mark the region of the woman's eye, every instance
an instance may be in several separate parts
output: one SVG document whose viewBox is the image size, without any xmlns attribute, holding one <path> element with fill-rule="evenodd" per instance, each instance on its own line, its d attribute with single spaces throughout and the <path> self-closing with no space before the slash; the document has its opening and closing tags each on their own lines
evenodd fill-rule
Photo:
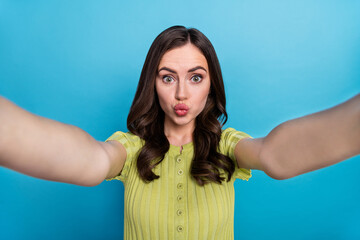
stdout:
<svg viewBox="0 0 360 240">
<path fill-rule="evenodd" d="M 201 81 L 202 79 L 202 77 L 198 75 L 196 75 L 192 77 L 192 81 L 197 83 Z"/>
<path fill-rule="evenodd" d="M 164 82 L 167 83 L 171 83 L 173 80 L 173 78 L 169 76 L 164 76 L 163 79 Z"/>
</svg>

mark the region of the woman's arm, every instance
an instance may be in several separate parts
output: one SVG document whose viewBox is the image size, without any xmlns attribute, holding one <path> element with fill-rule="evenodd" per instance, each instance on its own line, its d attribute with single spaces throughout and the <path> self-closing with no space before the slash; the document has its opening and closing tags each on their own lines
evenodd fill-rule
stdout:
<svg viewBox="0 0 360 240">
<path fill-rule="evenodd" d="M 105 143 L 97 141 L 84 131 L 77 127 L 34 115 L 17 106 L 1 96 L 0 98 L 0 165 L 25 174 L 38 178 L 48 180 L 68 183 L 85 186 L 93 186 L 102 182 L 107 176 L 116 174 L 112 172 L 120 171 L 121 163 L 124 157 L 124 149 L 115 143 Z"/>
<path fill-rule="evenodd" d="M 261 162 L 262 167 L 268 175 L 276 179 L 287 179 L 307 172 L 316 170 L 339 162 L 360 154 L 360 94 L 358 94 L 347 101 L 329 109 L 285 122 L 273 129 L 263 140 L 258 160 Z"/>
</svg>

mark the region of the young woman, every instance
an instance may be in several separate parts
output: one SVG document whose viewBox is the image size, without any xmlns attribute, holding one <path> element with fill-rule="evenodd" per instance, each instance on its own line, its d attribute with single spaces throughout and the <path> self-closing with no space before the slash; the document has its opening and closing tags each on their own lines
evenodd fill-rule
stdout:
<svg viewBox="0 0 360 240">
<path fill-rule="evenodd" d="M 104 142 L 97 141 L 79 128 L 34 115 L 16 106 L 5 98 L 0 98 L 0 161 L 1 165 L 19 172 L 39 178 L 86 186 L 94 186 L 105 180 L 121 180 L 125 187 L 125 214 L 124 239 L 233 239 L 234 201 L 234 182 L 236 178 L 247 180 L 251 177 L 251 169 L 261 170 L 274 179 L 285 179 L 337 163 L 360 153 L 360 94 L 345 102 L 326 110 L 282 123 L 271 131 L 266 137 L 254 139 L 247 134 L 231 128 L 221 129 L 227 119 L 225 94 L 219 62 L 212 44 L 200 31 L 179 26 L 174 26 L 164 31 L 155 39 L 146 58 L 135 97 L 128 118 L 128 133 L 117 131 Z"/>
</svg>

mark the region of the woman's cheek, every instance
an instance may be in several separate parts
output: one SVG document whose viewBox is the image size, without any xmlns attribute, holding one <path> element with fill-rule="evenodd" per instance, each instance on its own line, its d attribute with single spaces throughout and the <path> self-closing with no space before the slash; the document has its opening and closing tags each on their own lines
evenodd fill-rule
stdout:
<svg viewBox="0 0 360 240">
<path fill-rule="evenodd" d="M 169 111 L 170 111 L 171 107 L 171 104 L 168 99 L 165 98 L 167 97 L 163 97 L 159 96 L 159 103 L 162 110 L 166 113 Z M 161 96 L 167 96 L 165 95 L 161 94 L 163 95 Z"/>
</svg>

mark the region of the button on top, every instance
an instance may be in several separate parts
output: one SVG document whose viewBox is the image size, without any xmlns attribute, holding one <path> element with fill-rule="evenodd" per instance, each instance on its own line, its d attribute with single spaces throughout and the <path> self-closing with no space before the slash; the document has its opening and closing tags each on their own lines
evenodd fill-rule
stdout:
<svg viewBox="0 0 360 240">
<path fill-rule="evenodd" d="M 178 233 L 179 232 L 182 232 L 183 230 L 183 228 L 180 224 L 177 228 Z"/>
<path fill-rule="evenodd" d="M 182 175 L 183 174 L 183 170 L 181 169 L 179 169 L 178 172 L 179 175 Z"/>
<path fill-rule="evenodd" d="M 178 183 L 177 186 L 178 189 L 182 189 L 183 188 L 183 184 L 182 183 Z"/>
<path fill-rule="evenodd" d="M 182 210 L 177 210 L 177 215 L 180 216 L 183 214 Z"/>
<path fill-rule="evenodd" d="M 180 195 L 178 197 L 177 195 L 177 200 L 180 201 L 184 198 Z"/>
<path fill-rule="evenodd" d="M 176 161 L 179 163 L 182 161 L 181 157 L 180 159 L 179 157 Z"/>
</svg>

